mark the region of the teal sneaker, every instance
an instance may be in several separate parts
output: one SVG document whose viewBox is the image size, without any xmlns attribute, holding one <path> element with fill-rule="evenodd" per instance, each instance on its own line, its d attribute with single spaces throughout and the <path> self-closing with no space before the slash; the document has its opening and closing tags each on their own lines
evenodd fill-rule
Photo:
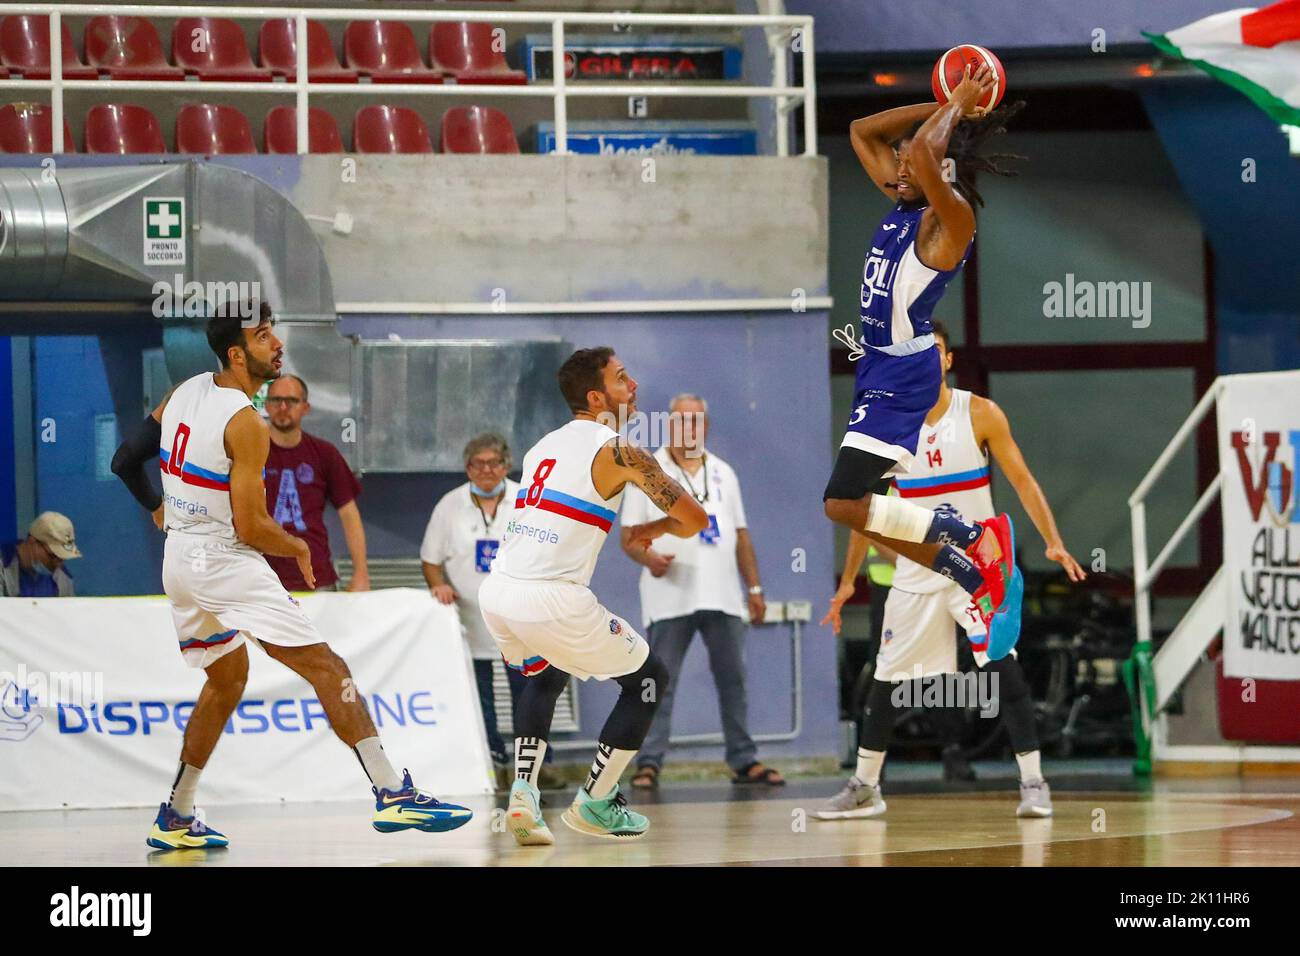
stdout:
<svg viewBox="0 0 1300 956">
<path fill-rule="evenodd" d="M 522 778 L 516 778 L 511 786 L 509 802 L 506 813 L 509 829 L 519 846 L 549 846 L 554 844 L 554 837 L 540 811 L 540 794 L 538 789 Z"/>
<path fill-rule="evenodd" d="M 606 798 L 594 799 L 584 788 L 580 788 L 571 806 L 562 813 L 561 818 L 572 830 L 598 837 L 628 841 L 641 838 L 649 828 L 649 821 L 645 816 L 627 808 L 626 799 L 616 787 Z"/>
</svg>

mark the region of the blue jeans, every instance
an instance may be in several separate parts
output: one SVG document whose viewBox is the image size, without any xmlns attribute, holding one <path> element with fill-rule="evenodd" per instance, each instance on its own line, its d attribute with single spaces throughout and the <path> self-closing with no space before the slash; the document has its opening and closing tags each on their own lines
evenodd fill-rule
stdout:
<svg viewBox="0 0 1300 956">
<path fill-rule="evenodd" d="M 756 761 L 757 749 L 747 729 L 747 705 L 743 651 L 745 625 L 741 618 L 718 611 L 706 610 L 683 616 L 656 621 L 648 628 L 648 643 L 667 667 L 669 683 L 637 760 L 637 765 L 661 768 L 669 743 L 673 700 L 682 662 L 695 633 L 699 632 L 704 642 L 718 695 L 727 764 L 734 771 L 739 771 Z"/>
</svg>

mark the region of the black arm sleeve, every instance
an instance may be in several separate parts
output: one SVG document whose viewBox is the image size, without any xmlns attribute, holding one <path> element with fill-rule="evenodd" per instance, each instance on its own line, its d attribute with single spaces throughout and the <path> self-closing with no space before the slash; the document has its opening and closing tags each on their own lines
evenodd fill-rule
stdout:
<svg viewBox="0 0 1300 956">
<path fill-rule="evenodd" d="M 152 514 L 162 503 L 161 497 L 147 478 L 143 467 L 146 462 L 158 459 L 161 436 L 161 423 L 150 414 L 138 429 L 123 442 L 116 452 L 111 463 L 111 470 L 127 487 L 140 504 Z"/>
</svg>

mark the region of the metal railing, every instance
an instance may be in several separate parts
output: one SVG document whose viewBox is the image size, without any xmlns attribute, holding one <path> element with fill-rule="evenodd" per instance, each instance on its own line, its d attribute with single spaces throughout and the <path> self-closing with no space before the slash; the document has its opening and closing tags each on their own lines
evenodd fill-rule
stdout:
<svg viewBox="0 0 1300 956">
<path fill-rule="evenodd" d="M 63 153 L 64 94 L 65 90 L 186 92 L 295 94 L 298 153 L 308 152 L 308 107 L 313 91 L 339 95 L 515 96 L 552 98 L 557 154 L 567 153 L 568 131 L 567 106 L 569 97 L 629 96 L 773 98 L 776 102 L 776 154 L 788 157 L 790 147 L 787 114 L 803 105 L 804 155 L 816 155 L 814 28 L 812 16 L 770 15 L 607 13 L 452 10 L 321 9 L 233 6 L 172 6 L 6 3 L 3 13 L 47 16 L 50 30 L 50 80 L 0 80 L 0 89 L 49 90 L 51 104 L 53 153 Z M 352 84 L 311 82 L 307 68 L 307 20 L 381 20 L 415 22 L 489 22 L 495 25 L 529 23 L 550 24 L 552 44 L 552 81 L 529 85 L 360 83 Z M 107 14 L 156 18 L 213 16 L 249 20 L 292 18 L 296 26 L 296 78 L 285 81 L 239 82 L 117 80 L 113 79 L 69 80 L 63 77 L 61 32 L 63 16 L 89 16 Z M 758 86 L 730 83 L 570 83 L 565 74 L 566 28 L 570 25 L 765 28 L 772 57 L 772 85 Z M 788 85 L 789 54 L 797 35 L 802 59 L 802 84 Z"/>
</svg>

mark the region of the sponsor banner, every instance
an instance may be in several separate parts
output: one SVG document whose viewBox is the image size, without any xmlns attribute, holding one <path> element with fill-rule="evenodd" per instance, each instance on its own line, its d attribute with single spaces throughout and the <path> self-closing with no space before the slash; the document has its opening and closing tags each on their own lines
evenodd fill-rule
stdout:
<svg viewBox="0 0 1300 956">
<path fill-rule="evenodd" d="M 565 38 L 565 70 L 567 79 L 636 82 L 674 80 L 733 80 L 741 78 L 742 50 L 740 45 L 725 39 L 698 37 L 687 39 L 680 36 L 634 36 L 619 37 L 574 35 Z M 530 80 L 545 81 L 553 77 L 553 48 L 549 34 L 537 34 L 525 37 L 522 57 Z"/>
<path fill-rule="evenodd" d="M 165 801 L 176 772 L 184 727 L 204 681 L 204 674 L 183 664 L 166 598 L 0 599 L 0 810 L 144 806 Z M 328 592 L 300 596 L 301 605 L 334 650 L 348 663 L 355 686 L 344 690 L 365 700 L 393 766 L 410 769 L 417 786 L 441 794 L 490 793 L 492 772 L 472 668 L 456 610 L 438 603 L 422 589 L 396 589 L 356 594 Z M 313 687 L 249 643 L 249 675 L 243 698 L 228 722 L 199 784 L 198 805 L 370 798 L 370 785 L 354 754 L 334 735 Z"/>
<path fill-rule="evenodd" d="M 686 123 L 644 123 L 622 124 L 613 121 L 606 123 L 569 124 L 566 143 L 570 152 L 582 154 L 615 155 L 757 155 L 757 133 L 752 125 L 721 126 L 713 123 L 696 126 Z M 547 121 L 537 125 L 537 153 L 547 153 L 555 151 L 554 123 Z"/>
<path fill-rule="evenodd" d="M 1217 409 L 1221 468 L 1225 566 L 1228 593 L 1224 639 L 1224 670 L 1226 676 L 1300 681 L 1300 481 L 1300 370 L 1284 372 L 1226 376 Z"/>
</svg>

